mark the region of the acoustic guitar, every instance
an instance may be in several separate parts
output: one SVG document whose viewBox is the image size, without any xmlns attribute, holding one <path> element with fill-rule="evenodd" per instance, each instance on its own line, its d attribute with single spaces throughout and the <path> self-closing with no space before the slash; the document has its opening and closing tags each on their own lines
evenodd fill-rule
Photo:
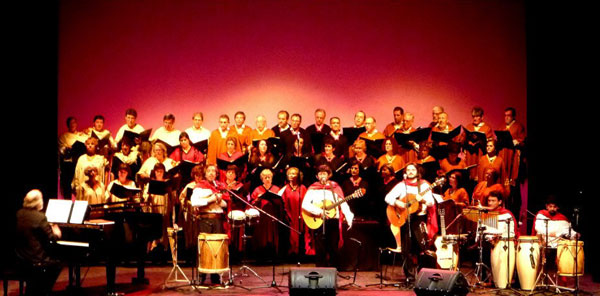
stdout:
<svg viewBox="0 0 600 296">
<path fill-rule="evenodd" d="M 434 243 L 436 250 L 437 263 L 441 269 L 450 269 L 454 270 L 456 268 L 458 261 L 458 254 L 455 250 L 455 246 L 451 243 L 446 240 L 445 212 L 443 208 L 439 210 L 441 229 L 441 236 L 437 237 Z"/>
<path fill-rule="evenodd" d="M 397 227 L 400 227 L 405 224 L 408 215 L 416 212 L 419 210 L 421 203 L 417 201 L 417 194 L 407 194 L 400 200 L 408 206 L 405 208 L 401 208 L 394 206 L 388 205 L 386 212 L 388 220 L 391 224 Z M 444 184 L 446 178 L 441 177 L 434 182 L 426 189 L 422 192 L 418 193 L 419 196 L 422 196 L 436 187 Z"/>
<path fill-rule="evenodd" d="M 321 209 L 324 209 L 325 215 L 325 219 L 329 218 L 333 218 L 337 212 L 336 209 L 339 205 L 349 200 L 362 197 L 366 193 L 366 189 L 362 188 L 358 188 L 355 192 L 348 196 L 336 202 L 330 200 L 318 201 L 313 201 L 310 203 Z M 320 227 L 323 223 L 323 215 L 315 215 L 303 209 L 302 212 L 302 216 L 305 223 L 310 229 L 316 229 Z"/>
</svg>

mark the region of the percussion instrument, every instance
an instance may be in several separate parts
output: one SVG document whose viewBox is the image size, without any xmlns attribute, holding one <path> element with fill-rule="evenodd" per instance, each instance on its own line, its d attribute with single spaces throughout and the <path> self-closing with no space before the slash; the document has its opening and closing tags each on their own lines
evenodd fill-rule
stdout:
<svg viewBox="0 0 600 296">
<path fill-rule="evenodd" d="M 237 210 L 233 210 L 229 212 L 227 216 L 230 223 L 233 228 L 235 228 L 243 226 L 245 222 L 246 216 L 243 211 Z"/>
<path fill-rule="evenodd" d="M 559 276 L 583 276 L 584 272 L 584 260 L 583 241 L 570 240 L 564 239 L 560 239 L 558 243 L 556 261 Z M 577 261 L 576 258 L 576 252 L 577 254 Z"/>
<path fill-rule="evenodd" d="M 520 236 L 518 239 L 517 255 L 516 260 L 517 271 L 521 288 L 524 290 L 532 290 L 535 288 L 535 284 L 540 265 L 540 239 L 536 236 Z"/>
<path fill-rule="evenodd" d="M 511 283 L 515 265 L 515 240 L 502 238 L 497 241 L 491 251 L 491 266 L 494 284 L 497 288 L 504 289 Z"/>
<path fill-rule="evenodd" d="M 225 234 L 218 234 L 200 233 L 198 236 L 198 271 L 202 273 L 223 273 L 229 271 L 229 263 L 228 236 Z"/>
<path fill-rule="evenodd" d="M 260 212 L 257 210 L 253 208 L 252 208 L 245 210 L 245 214 L 247 221 L 248 226 L 252 226 L 258 224 L 260 215 Z"/>
</svg>

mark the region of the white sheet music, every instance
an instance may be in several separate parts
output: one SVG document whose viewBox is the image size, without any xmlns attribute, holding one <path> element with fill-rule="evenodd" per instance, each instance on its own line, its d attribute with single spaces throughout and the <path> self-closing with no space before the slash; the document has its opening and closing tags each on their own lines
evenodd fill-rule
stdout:
<svg viewBox="0 0 600 296">
<path fill-rule="evenodd" d="M 47 221 L 51 223 L 68 223 L 69 215 L 71 211 L 72 203 L 74 203 L 70 200 L 49 199 L 47 208 L 46 213 Z"/>
<path fill-rule="evenodd" d="M 82 224 L 84 219 L 88 204 L 88 201 L 75 201 L 73 205 L 73 207 L 69 221 L 69 223 L 78 224 Z"/>
</svg>

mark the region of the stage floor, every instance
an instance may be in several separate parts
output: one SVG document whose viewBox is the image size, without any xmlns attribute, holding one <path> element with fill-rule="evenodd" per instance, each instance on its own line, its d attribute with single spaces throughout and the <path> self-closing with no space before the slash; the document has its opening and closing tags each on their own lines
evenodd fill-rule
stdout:
<svg viewBox="0 0 600 296">
<path fill-rule="evenodd" d="M 246 272 L 247 276 L 235 276 L 234 286 L 209 288 L 205 286 L 197 286 L 197 290 L 191 286 L 179 283 L 170 284 L 170 286 L 184 285 L 179 287 L 164 288 L 164 284 L 173 266 L 147 266 L 146 271 L 146 277 L 150 280 L 150 285 L 134 285 L 130 283 L 132 277 L 136 276 L 136 267 L 117 267 L 117 291 L 126 295 L 183 295 L 194 294 L 217 295 L 273 295 L 288 294 L 288 276 L 290 269 L 298 265 L 285 264 L 275 266 L 275 280 L 277 288 L 271 287 L 273 280 L 273 269 L 270 265 L 250 266 L 261 278 L 255 276 L 250 272 Z M 385 286 L 380 286 L 379 271 L 358 271 L 354 285 L 345 286 L 353 282 L 353 272 L 345 271 L 341 275 L 350 277 L 350 279 L 338 278 L 338 295 L 366 295 L 379 296 L 383 294 L 396 295 L 415 295 L 412 289 L 393 285 Z M 67 268 L 64 268 L 54 288 L 53 295 L 100 295 L 105 294 L 105 270 L 103 266 L 86 267 L 81 269 L 82 285 L 82 290 L 75 293 L 69 293 L 66 289 L 68 282 L 68 275 Z M 513 290 L 506 289 L 497 291 L 489 288 L 472 288 L 468 295 L 529 295 L 529 291 Z M 590 275 L 584 275 L 580 280 L 580 295 L 600 295 L 600 284 L 592 282 Z M 400 265 L 395 267 L 384 265 L 384 284 L 390 284 L 397 280 L 403 278 Z M 9 295 L 18 295 L 18 282 L 13 281 L 9 283 Z M 553 291 L 538 289 L 533 295 L 554 295 Z M 185 274 L 190 278 L 191 272 L 191 267 L 181 267 Z M 460 271 L 466 275 L 470 272 L 470 268 L 464 268 Z M 239 273 L 240 266 L 232 266 L 234 273 Z M 302 264 L 301 267 L 314 267 L 314 264 Z M 560 295 L 576 295 L 566 291 Z M 467 276 L 468 281 L 473 279 Z M 223 277 L 227 280 L 227 274 Z"/>
</svg>

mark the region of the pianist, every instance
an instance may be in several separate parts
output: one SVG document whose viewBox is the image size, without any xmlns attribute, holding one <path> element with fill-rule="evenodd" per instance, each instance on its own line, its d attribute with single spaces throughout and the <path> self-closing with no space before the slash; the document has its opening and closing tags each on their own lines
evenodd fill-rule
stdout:
<svg viewBox="0 0 600 296">
<path fill-rule="evenodd" d="M 42 193 L 39 190 L 35 189 L 28 192 L 23 201 L 23 208 L 17 211 L 17 233 L 15 250 L 19 266 L 25 267 L 25 272 L 29 273 L 26 284 L 26 295 L 45 295 L 50 293 L 55 282 L 61 271 L 61 265 L 50 257 L 47 252 L 48 245 L 51 241 L 55 241 L 61 237 L 61 231 L 57 225 L 50 225 L 47 221 L 45 214 L 41 212 L 43 205 Z"/>
</svg>

